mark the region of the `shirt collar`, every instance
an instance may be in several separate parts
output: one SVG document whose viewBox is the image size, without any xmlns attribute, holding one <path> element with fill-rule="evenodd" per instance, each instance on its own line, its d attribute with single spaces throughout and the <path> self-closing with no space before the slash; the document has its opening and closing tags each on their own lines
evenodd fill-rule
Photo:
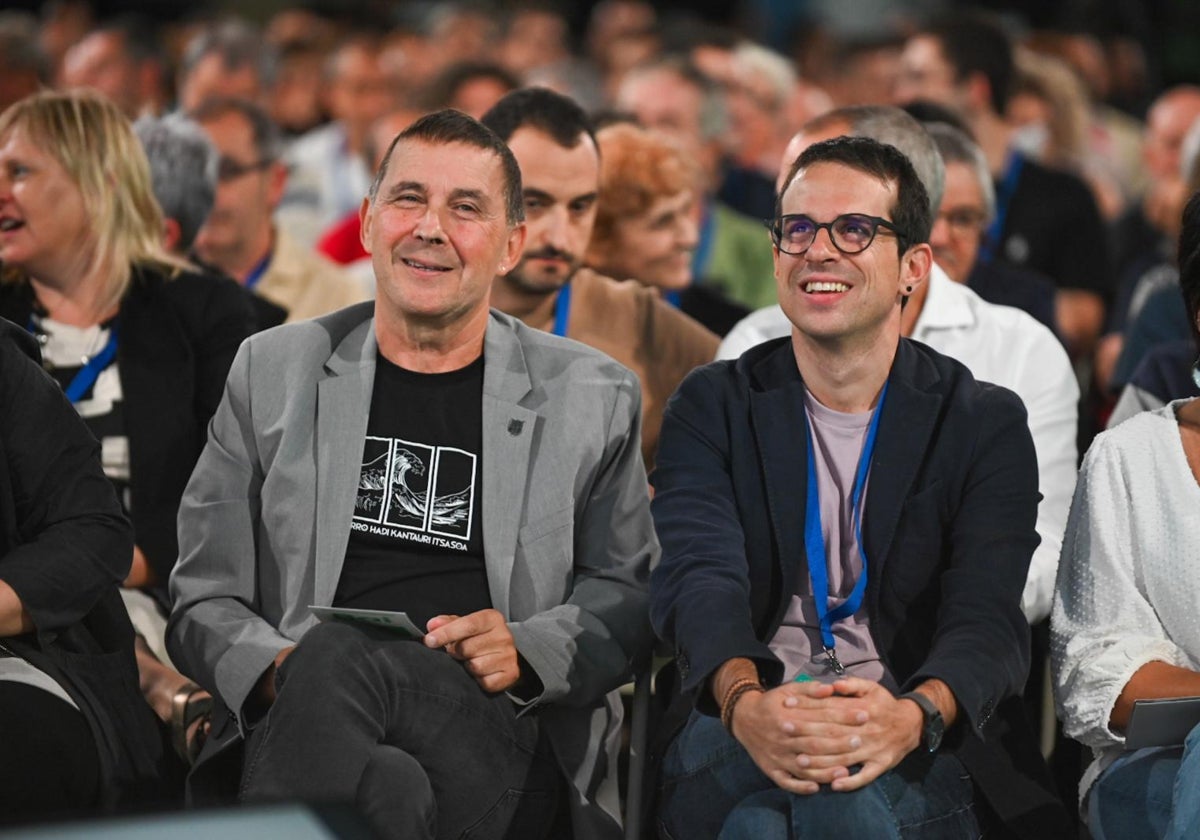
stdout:
<svg viewBox="0 0 1200 840">
<path fill-rule="evenodd" d="M 913 338 L 921 340 L 927 331 L 939 329 L 948 329 L 969 327 L 975 324 L 976 320 L 965 287 L 950 279 L 938 265 L 933 263 L 928 281 L 928 290 L 924 304 L 913 330 Z"/>
</svg>

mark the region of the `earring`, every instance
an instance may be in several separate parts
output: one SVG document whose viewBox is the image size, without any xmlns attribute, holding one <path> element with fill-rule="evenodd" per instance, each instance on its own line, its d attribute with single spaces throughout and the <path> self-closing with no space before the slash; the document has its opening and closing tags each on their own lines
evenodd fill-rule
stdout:
<svg viewBox="0 0 1200 840">
<path fill-rule="evenodd" d="M 911 294 L 913 291 L 913 286 L 910 285 L 906 287 L 906 293 Z"/>
</svg>

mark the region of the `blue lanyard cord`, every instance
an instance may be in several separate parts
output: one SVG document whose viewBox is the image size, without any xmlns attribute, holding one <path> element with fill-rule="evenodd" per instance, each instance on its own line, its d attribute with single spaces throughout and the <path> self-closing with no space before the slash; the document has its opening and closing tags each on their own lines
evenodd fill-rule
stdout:
<svg viewBox="0 0 1200 840">
<path fill-rule="evenodd" d="M 706 278 L 706 274 L 715 236 L 715 226 L 714 209 L 710 201 L 704 205 L 699 226 L 697 247 L 693 254 L 692 265 L 692 282 L 701 284 Z"/>
<path fill-rule="evenodd" d="M 271 261 L 272 253 L 268 252 L 251 270 L 245 279 L 244 286 L 248 291 L 253 291 L 267 271 Z"/>
<path fill-rule="evenodd" d="M 570 310 L 571 287 L 569 282 L 560 289 L 555 304 L 555 317 L 553 331 L 554 336 L 566 337 Z"/>
<path fill-rule="evenodd" d="M 108 341 L 99 353 L 89 358 L 88 362 L 78 371 L 64 390 L 65 395 L 72 404 L 78 403 L 93 387 L 102 371 L 106 369 L 116 357 L 118 342 L 118 333 L 117 324 L 115 320 L 110 328 Z M 32 334 L 36 334 L 37 330 L 34 320 L 31 315 L 26 329 Z"/>
<path fill-rule="evenodd" d="M 978 260 L 982 263 L 990 263 L 994 258 L 1001 242 L 1011 200 L 1017 188 L 1025 159 L 1015 150 L 1011 150 L 1009 154 L 1005 173 L 996 195 L 996 214 L 983 239 Z"/>
<path fill-rule="evenodd" d="M 828 559 L 822 526 L 819 494 L 815 464 L 814 431 L 806 411 L 807 439 L 807 492 L 805 522 L 805 546 L 812 589 L 817 611 L 823 645 L 833 667 L 839 674 L 844 670 L 834 654 L 835 640 L 832 631 L 832 623 L 851 616 L 862 606 L 868 577 L 868 560 L 863 541 L 861 525 L 862 496 L 870 466 L 887 387 L 885 382 L 872 417 L 856 471 L 851 493 L 852 514 L 856 537 L 862 562 L 862 571 L 849 597 L 834 610 L 829 611 Z"/>
</svg>

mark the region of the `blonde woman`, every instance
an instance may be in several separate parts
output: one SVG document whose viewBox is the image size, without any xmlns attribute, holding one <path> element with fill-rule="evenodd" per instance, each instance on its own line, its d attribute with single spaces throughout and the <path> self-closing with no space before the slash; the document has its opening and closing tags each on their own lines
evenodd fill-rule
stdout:
<svg viewBox="0 0 1200 840">
<path fill-rule="evenodd" d="M 0 115 L 0 314 L 31 332 L 40 343 L 44 363 L 101 444 L 103 466 L 134 525 L 135 545 L 125 586 L 126 602 L 152 626 L 161 617 L 153 602 L 165 605 L 166 580 L 177 555 L 175 517 L 183 489 L 204 443 L 206 423 L 218 404 L 235 349 L 253 329 L 253 314 L 244 292 L 232 281 L 201 274 L 164 250 L 164 218 L 152 195 L 148 162 L 127 120 L 113 104 L 97 94 L 44 92 L 17 102 Z M 185 755 L 199 743 L 195 735 L 209 700 L 206 693 L 160 661 L 151 651 L 163 632 L 139 622 L 138 665 L 144 695 L 162 721 L 171 723 L 177 749 Z"/>
</svg>

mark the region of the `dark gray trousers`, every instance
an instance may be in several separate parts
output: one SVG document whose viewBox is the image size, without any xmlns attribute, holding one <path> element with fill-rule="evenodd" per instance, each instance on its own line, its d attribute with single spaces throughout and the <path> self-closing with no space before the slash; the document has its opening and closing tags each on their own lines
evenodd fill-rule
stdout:
<svg viewBox="0 0 1200 840">
<path fill-rule="evenodd" d="M 299 799 L 311 802 L 353 802 L 384 838 L 543 838 L 553 821 L 561 782 L 549 750 L 540 740 L 535 714 L 520 716 L 508 696 L 486 694 L 460 664 L 446 653 L 382 630 L 331 622 L 309 630 L 277 674 L 278 699 L 251 734 L 247 745 L 240 797 L 253 802 Z"/>
</svg>

